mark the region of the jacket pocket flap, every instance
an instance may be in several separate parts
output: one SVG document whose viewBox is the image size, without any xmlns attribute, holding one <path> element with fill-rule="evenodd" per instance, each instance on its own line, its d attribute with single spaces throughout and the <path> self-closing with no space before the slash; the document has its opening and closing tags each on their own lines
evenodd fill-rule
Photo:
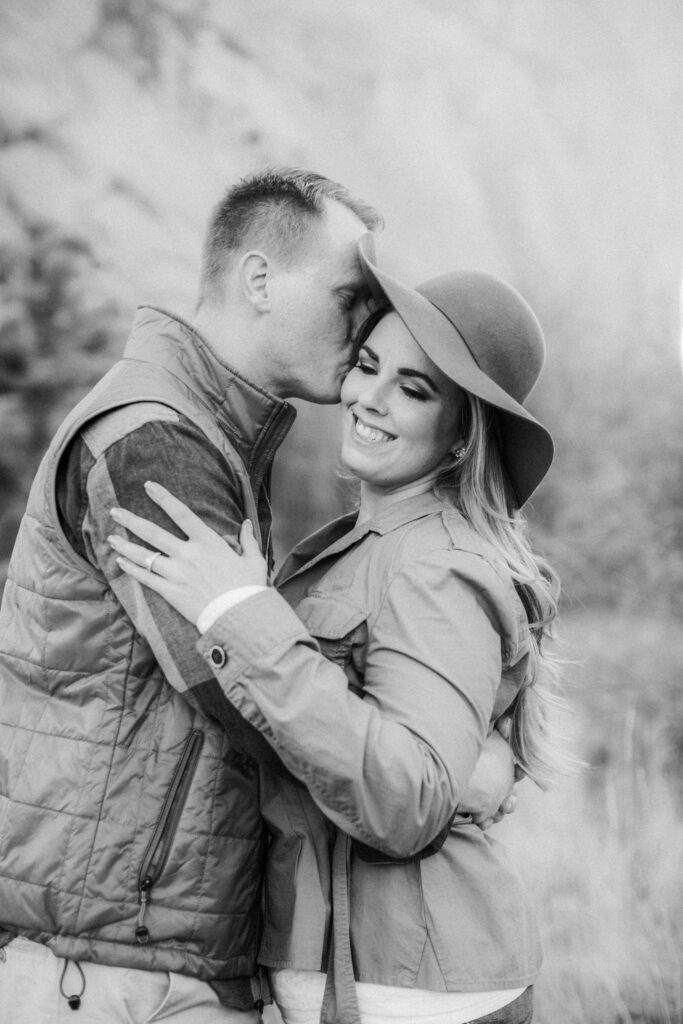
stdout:
<svg viewBox="0 0 683 1024">
<path fill-rule="evenodd" d="M 297 605 L 295 611 L 313 637 L 329 640 L 341 639 L 349 634 L 367 619 L 368 612 L 345 599 L 335 596 L 310 594 Z"/>
</svg>

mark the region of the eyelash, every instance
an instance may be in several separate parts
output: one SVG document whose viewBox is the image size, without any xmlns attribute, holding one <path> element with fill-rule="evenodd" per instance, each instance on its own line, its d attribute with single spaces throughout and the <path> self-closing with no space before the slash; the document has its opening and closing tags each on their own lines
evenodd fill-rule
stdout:
<svg viewBox="0 0 683 1024">
<path fill-rule="evenodd" d="M 423 393 L 412 388 L 406 385 L 401 385 L 401 391 L 408 397 L 414 400 L 424 402 L 428 400 L 428 396 Z M 359 360 L 355 367 L 362 373 L 366 375 L 375 375 L 377 372 L 373 364 Z"/>
<path fill-rule="evenodd" d="M 410 398 L 418 401 L 423 402 L 427 401 L 427 397 L 424 393 L 412 390 L 402 385 L 402 390 L 404 394 Z"/>
</svg>

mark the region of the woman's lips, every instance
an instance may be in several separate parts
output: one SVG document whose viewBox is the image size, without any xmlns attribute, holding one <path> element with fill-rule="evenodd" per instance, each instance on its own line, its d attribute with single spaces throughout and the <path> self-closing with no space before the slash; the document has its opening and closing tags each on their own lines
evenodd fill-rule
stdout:
<svg viewBox="0 0 683 1024">
<path fill-rule="evenodd" d="M 374 444 L 387 443 L 395 440 L 395 436 L 379 428 L 366 423 L 359 418 L 356 414 L 352 414 L 353 418 L 355 435 L 364 442 L 370 444 Z"/>
</svg>

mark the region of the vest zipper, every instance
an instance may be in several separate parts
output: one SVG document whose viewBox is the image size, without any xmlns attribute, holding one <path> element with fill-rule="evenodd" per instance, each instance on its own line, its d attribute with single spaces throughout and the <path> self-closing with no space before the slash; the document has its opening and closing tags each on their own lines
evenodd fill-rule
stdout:
<svg viewBox="0 0 683 1024">
<path fill-rule="evenodd" d="M 198 730 L 193 730 L 188 737 L 174 773 L 150 842 L 145 852 L 138 875 L 138 895 L 139 909 L 136 923 L 135 936 L 138 944 L 147 944 L 150 940 L 150 934 L 144 923 L 147 907 L 151 899 L 152 888 L 158 882 L 166 863 L 188 793 L 190 783 L 200 755 L 204 734 Z"/>
</svg>

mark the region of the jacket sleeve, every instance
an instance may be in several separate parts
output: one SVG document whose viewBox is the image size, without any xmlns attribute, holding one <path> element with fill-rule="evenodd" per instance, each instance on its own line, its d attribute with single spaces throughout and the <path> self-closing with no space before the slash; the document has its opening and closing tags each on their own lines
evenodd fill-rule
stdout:
<svg viewBox="0 0 683 1024">
<path fill-rule="evenodd" d="M 501 673 L 501 615 L 504 587 L 492 569 L 479 557 L 465 552 L 439 550 L 402 569 L 389 584 L 378 612 L 369 620 L 363 700 L 349 691 L 345 671 L 327 660 L 284 599 L 272 590 L 253 596 L 220 618 L 198 642 L 198 649 L 214 664 L 228 658 L 217 672 L 219 684 L 240 712 L 263 733 L 290 770 L 307 786 L 318 806 L 336 825 L 360 841 L 393 857 L 413 856 L 433 840 L 451 819 L 483 745 Z"/>
<path fill-rule="evenodd" d="M 239 485 L 228 464 L 194 424 L 162 406 L 144 403 L 105 415 L 86 427 L 79 439 L 81 446 L 79 481 L 73 473 L 59 504 L 64 527 L 72 537 L 77 527 L 83 556 L 105 577 L 115 597 L 148 644 L 167 681 L 191 703 L 233 730 L 238 717 L 220 690 L 208 665 L 195 649 L 196 629 L 154 592 L 143 588 L 120 570 L 106 536 L 121 529 L 110 516 L 111 507 L 122 506 L 175 532 L 180 532 L 159 507 L 147 497 L 143 484 L 147 479 L 161 483 L 193 509 L 206 522 L 227 539 L 236 538 L 243 515 Z"/>
</svg>

